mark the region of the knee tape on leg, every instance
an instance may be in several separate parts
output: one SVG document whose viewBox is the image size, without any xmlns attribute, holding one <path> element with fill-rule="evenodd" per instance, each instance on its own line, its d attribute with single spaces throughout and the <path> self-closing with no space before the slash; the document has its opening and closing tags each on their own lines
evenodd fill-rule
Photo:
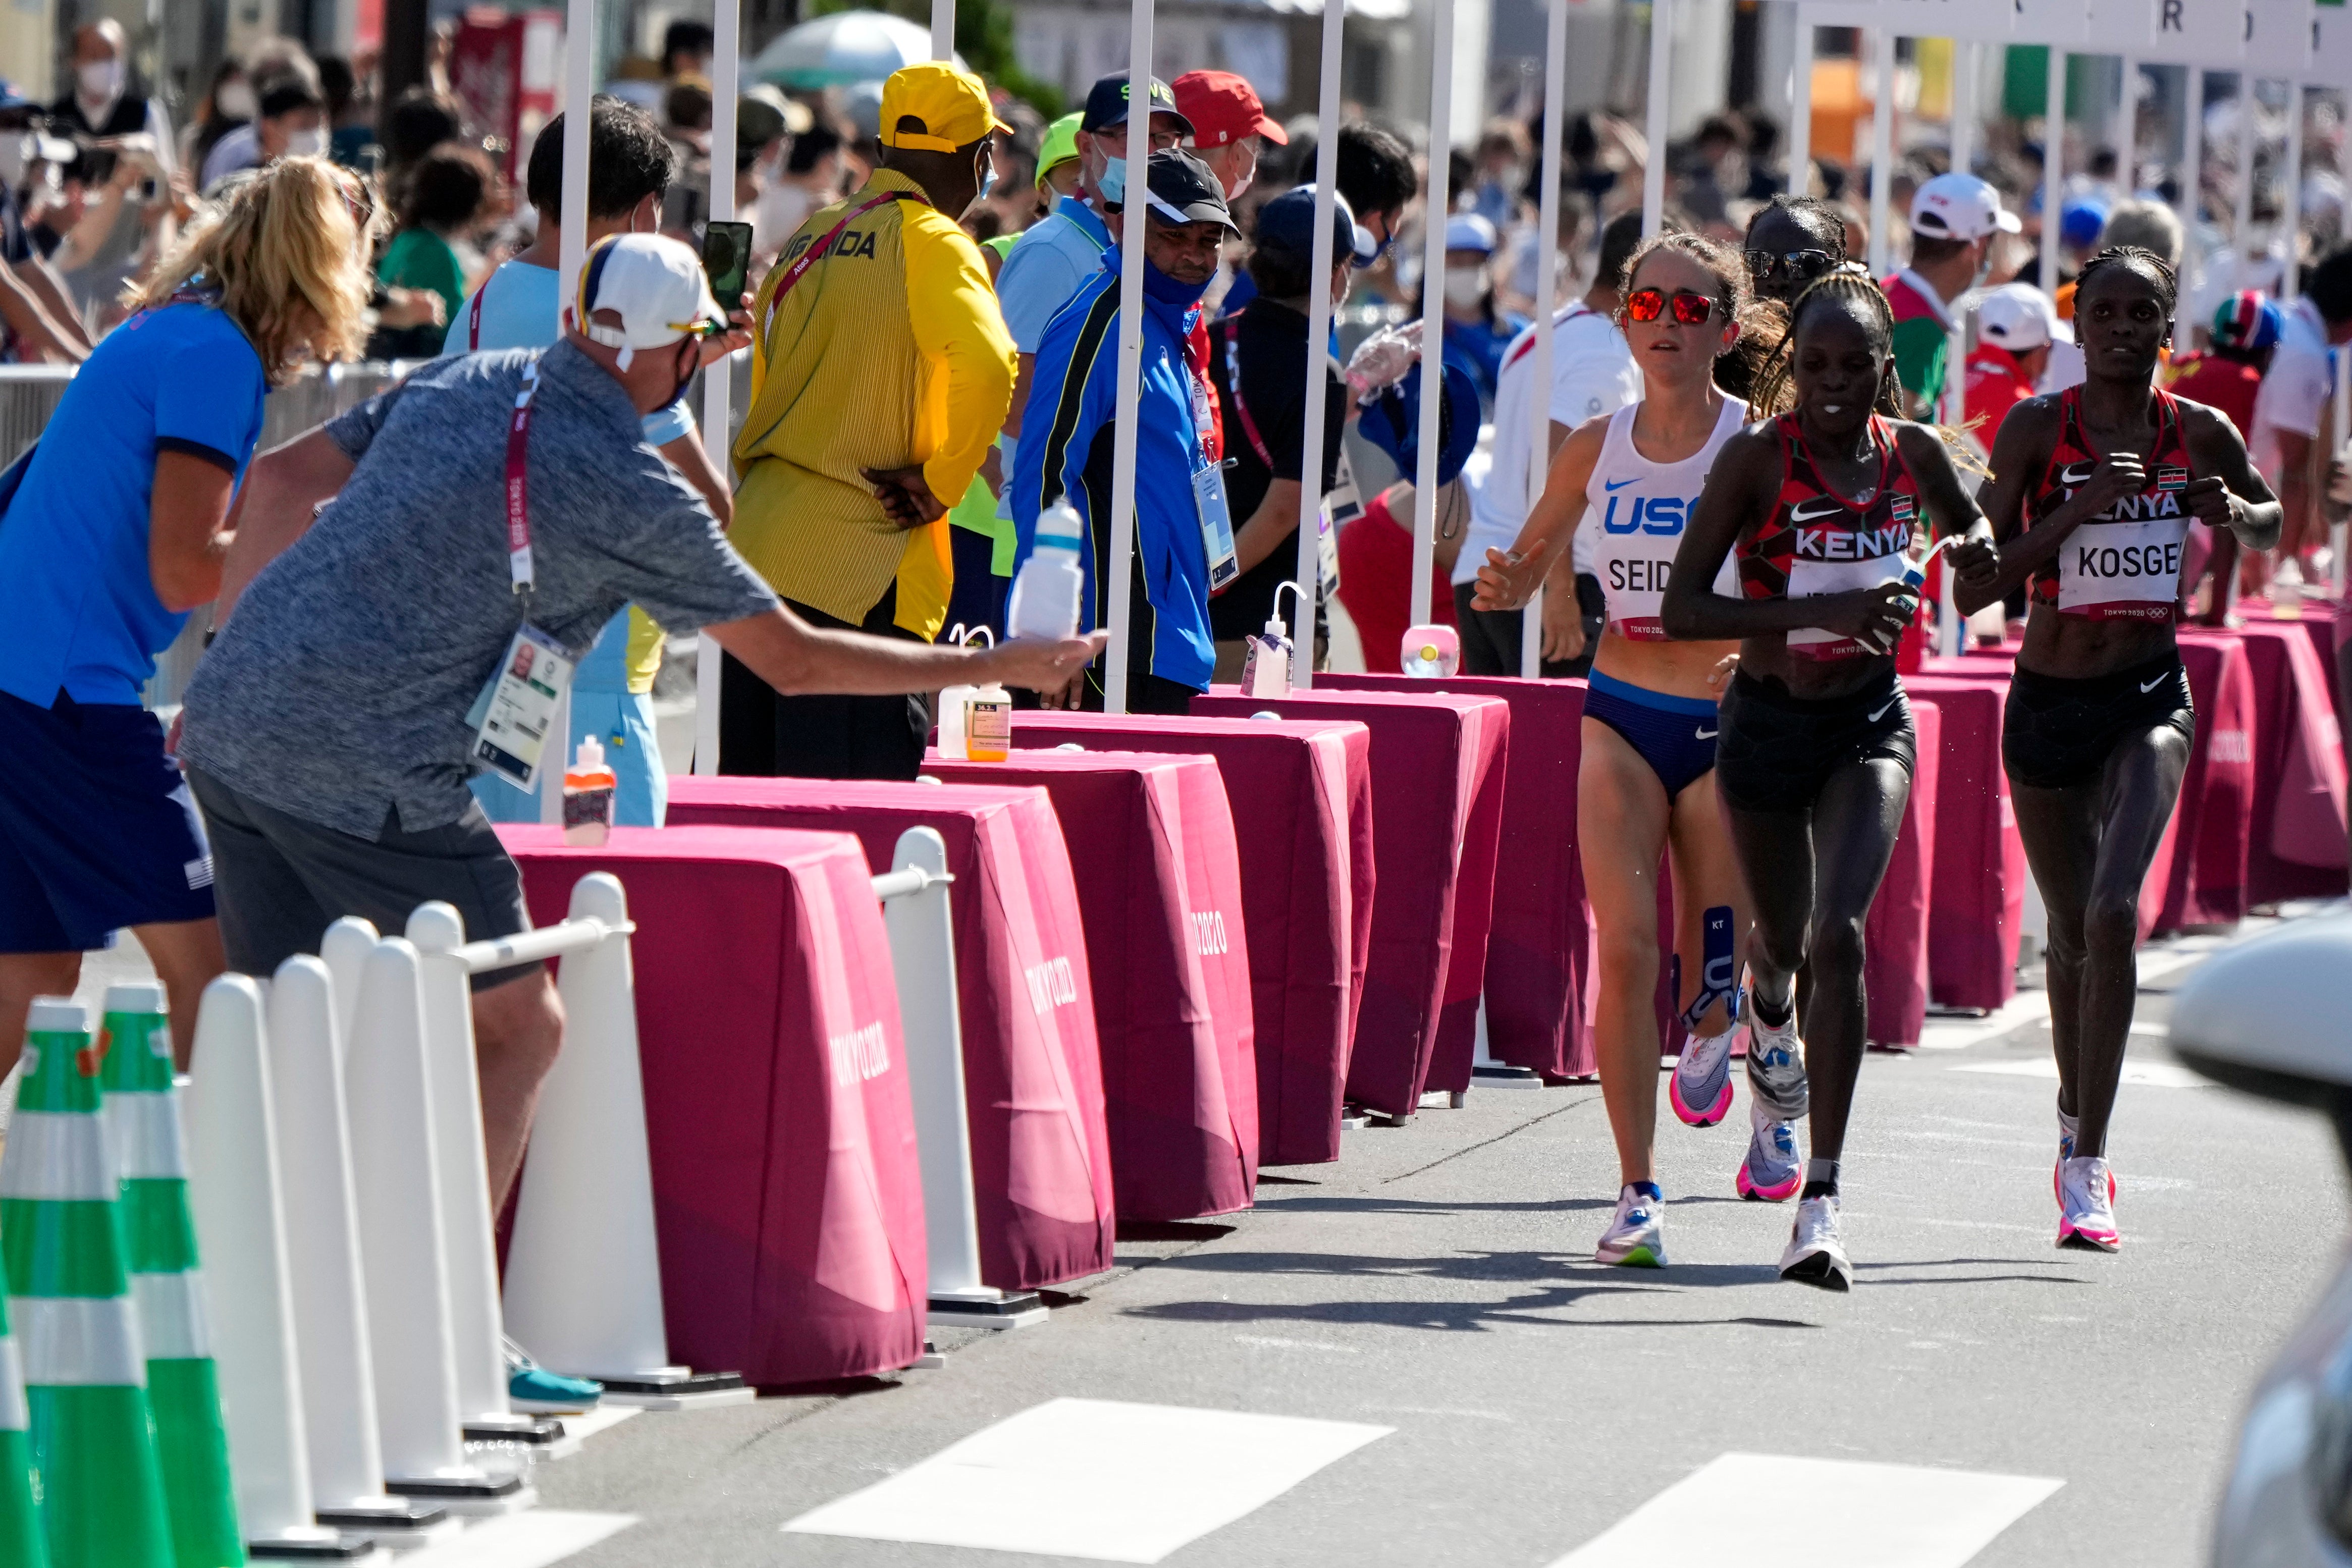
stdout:
<svg viewBox="0 0 2352 1568">
<path fill-rule="evenodd" d="M 1696 996 L 1681 1015 L 1685 1027 L 1696 1032 L 1697 1022 L 1718 998 L 1726 1003 L 1727 1018 L 1737 1019 L 1738 994 L 1732 908 L 1726 904 L 1706 907 L 1703 915 L 1701 980 Z M 1675 963 L 1675 991 L 1680 992 L 1679 956 Z"/>
</svg>

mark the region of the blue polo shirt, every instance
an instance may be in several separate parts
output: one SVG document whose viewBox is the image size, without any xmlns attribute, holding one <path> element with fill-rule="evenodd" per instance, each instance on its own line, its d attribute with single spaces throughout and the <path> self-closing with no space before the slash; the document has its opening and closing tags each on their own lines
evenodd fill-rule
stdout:
<svg viewBox="0 0 2352 1568">
<path fill-rule="evenodd" d="M 1072 195 L 1063 195 L 1047 216 L 1022 233 L 1000 270 L 996 288 L 1001 308 L 1017 352 L 1035 355 L 1050 320 L 1103 266 L 1103 256 L 1112 243 L 1104 222 L 1087 203 Z"/>
<path fill-rule="evenodd" d="M 523 348 L 548 348 L 558 340 L 559 288 L 556 270 L 510 259 L 493 271 L 447 326 L 443 354 Z M 660 448 L 693 432 L 695 425 L 685 397 L 643 418 L 644 437 L 648 444 Z M 477 298 L 480 304 L 478 330 L 475 311 Z"/>
<path fill-rule="evenodd" d="M 191 300 L 137 314 L 103 339 L 68 386 L 0 527 L 0 577 L 6 610 L 0 617 L 0 690 L 47 709 L 62 691 L 82 704 L 138 705 L 159 654 L 177 639 L 188 614 L 166 610 L 155 593 L 149 557 L 153 484 L 159 452 L 178 451 L 215 465 L 240 480 L 260 436 L 268 382 L 260 358 L 236 323 L 211 304 Z"/>
</svg>

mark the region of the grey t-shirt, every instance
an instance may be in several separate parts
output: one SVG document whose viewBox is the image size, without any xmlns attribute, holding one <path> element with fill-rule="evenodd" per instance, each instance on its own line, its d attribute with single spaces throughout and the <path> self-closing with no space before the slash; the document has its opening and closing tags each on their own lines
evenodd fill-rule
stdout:
<svg viewBox="0 0 2352 1568">
<path fill-rule="evenodd" d="M 529 617 L 579 658 L 625 602 L 634 601 L 672 632 L 745 618 L 777 607 L 775 595 L 730 547 L 702 499 L 641 438 L 640 415 L 616 381 L 572 345 L 441 359 L 326 425 L 328 435 L 358 466 L 303 538 L 255 577 L 186 691 L 182 758 L 239 792 L 305 820 L 373 840 L 396 809 L 398 827 L 414 832 L 458 821 L 470 804 L 468 709 L 500 663 L 525 613 L 509 580 L 504 498 L 508 425 L 528 365 L 541 367 L 529 434 L 528 498 L 536 580 Z"/>
</svg>

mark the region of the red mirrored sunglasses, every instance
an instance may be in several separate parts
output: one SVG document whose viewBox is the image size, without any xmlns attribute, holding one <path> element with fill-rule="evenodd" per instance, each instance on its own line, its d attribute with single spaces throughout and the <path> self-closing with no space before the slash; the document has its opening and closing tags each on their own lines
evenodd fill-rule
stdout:
<svg viewBox="0 0 2352 1568">
<path fill-rule="evenodd" d="M 1625 297 L 1624 308 L 1629 320 L 1644 324 L 1657 321 L 1664 312 L 1670 298 L 1674 321 L 1683 325 L 1702 325 L 1709 320 L 1718 303 L 1713 298 L 1690 290 L 1676 290 L 1670 296 L 1661 289 L 1652 287 L 1636 290 Z"/>
</svg>

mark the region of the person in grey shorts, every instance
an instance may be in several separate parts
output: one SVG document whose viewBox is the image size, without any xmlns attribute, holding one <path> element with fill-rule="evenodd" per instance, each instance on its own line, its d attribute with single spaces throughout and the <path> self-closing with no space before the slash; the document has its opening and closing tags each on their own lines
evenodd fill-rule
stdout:
<svg viewBox="0 0 2352 1568">
<path fill-rule="evenodd" d="M 216 899 L 230 966 L 265 976 L 291 953 L 314 951 L 332 918 L 356 914 L 397 931 L 417 904 L 439 898 L 457 906 L 470 937 L 499 937 L 528 928 L 519 874 L 467 787 L 477 727 L 467 718 L 526 620 L 578 659 L 624 602 L 635 601 L 674 633 L 701 627 L 778 690 L 887 695 L 993 679 L 1030 688 L 1063 686 L 1099 649 L 1099 638 L 968 651 L 811 628 L 791 614 L 729 545 L 704 501 L 642 441 L 641 415 L 669 404 L 698 365 L 699 338 L 725 328 L 691 249 L 656 235 L 624 235 L 600 243 L 583 270 L 581 307 L 587 323 L 552 348 L 440 359 L 398 386 L 256 461 L 224 573 L 219 634 L 188 689 L 179 754 L 213 837 Z M 549 977 L 531 965 L 477 978 L 474 1011 L 492 1202 L 501 1203 L 518 1168 L 538 1086 L 560 1047 L 562 1010 Z M 533 386 L 520 454 L 530 589 L 518 593 L 508 515 L 510 440 L 520 395 Z"/>
</svg>

